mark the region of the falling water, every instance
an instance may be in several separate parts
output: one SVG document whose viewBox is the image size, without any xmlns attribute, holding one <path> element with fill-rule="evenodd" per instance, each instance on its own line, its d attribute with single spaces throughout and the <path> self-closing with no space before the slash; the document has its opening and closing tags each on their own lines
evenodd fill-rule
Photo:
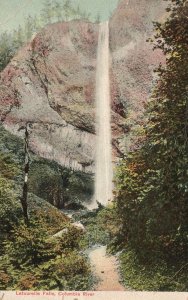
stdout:
<svg viewBox="0 0 188 300">
<path fill-rule="evenodd" d="M 111 136 L 110 113 L 110 94 L 109 71 L 109 32 L 108 21 L 100 24 L 99 36 L 98 43 L 97 66 L 96 83 L 96 131 L 97 135 L 96 150 L 96 161 L 95 184 L 95 200 L 106 206 L 108 202 L 112 197 L 112 161 Z"/>
</svg>

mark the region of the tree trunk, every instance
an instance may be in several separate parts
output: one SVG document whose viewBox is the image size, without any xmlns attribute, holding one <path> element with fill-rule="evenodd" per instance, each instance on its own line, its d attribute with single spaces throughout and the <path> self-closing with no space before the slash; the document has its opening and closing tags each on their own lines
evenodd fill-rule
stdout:
<svg viewBox="0 0 188 300">
<path fill-rule="evenodd" d="M 24 219 L 25 224 L 27 225 L 29 224 L 28 211 L 27 199 L 28 193 L 28 182 L 29 164 L 29 156 L 28 143 L 28 139 L 29 133 L 28 135 L 27 125 L 25 128 L 25 164 L 24 173 L 25 171 L 24 178 L 23 192 L 22 196 L 21 201 L 23 211 Z"/>
</svg>

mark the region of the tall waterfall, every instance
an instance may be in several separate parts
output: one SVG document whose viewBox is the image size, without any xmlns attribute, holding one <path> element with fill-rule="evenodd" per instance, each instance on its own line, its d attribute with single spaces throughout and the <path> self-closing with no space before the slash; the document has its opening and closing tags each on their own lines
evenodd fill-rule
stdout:
<svg viewBox="0 0 188 300">
<path fill-rule="evenodd" d="M 112 197 L 112 157 L 111 136 L 110 113 L 111 113 L 110 104 L 110 91 L 109 68 L 109 30 L 108 21 L 100 24 L 99 36 L 98 43 L 97 66 L 96 83 L 96 132 L 97 136 L 96 145 L 96 160 L 95 183 L 95 201 L 97 201 L 106 206 L 108 202 Z"/>
</svg>

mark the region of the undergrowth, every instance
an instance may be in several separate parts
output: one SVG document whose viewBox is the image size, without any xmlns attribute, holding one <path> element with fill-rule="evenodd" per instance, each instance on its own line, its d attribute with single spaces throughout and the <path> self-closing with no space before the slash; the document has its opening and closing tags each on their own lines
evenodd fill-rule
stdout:
<svg viewBox="0 0 188 300">
<path fill-rule="evenodd" d="M 81 221 L 81 222 L 84 226 L 86 230 L 81 240 L 81 245 L 85 248 L 89 248 L 95 245 L 106 245 L 110 242 L 112 234 L 115 230 L 114 223 L 112 220 L 114 218 L 113 211 L 110 207 L 106 208 L 99 206 L 99 208 L 93 211 L 86 211 L 79 214 L 74 217 L 76 221 Z"/>
<path fill-rule="evenodd" d="M 168 266 L 164 259 L 154 259 L 147 262 L 141 263 L 136 253 L 132 250 L 128 250 L 121 253 L 120 257 L 121 271 L 121 275 L 125 286 L 128 286 L 137 291 L 188 291 L 187 269 L 186 262 L 182 265 L 175 263 Z M 181 267 L 186 266 L 183 268 Z"/>
</svg>

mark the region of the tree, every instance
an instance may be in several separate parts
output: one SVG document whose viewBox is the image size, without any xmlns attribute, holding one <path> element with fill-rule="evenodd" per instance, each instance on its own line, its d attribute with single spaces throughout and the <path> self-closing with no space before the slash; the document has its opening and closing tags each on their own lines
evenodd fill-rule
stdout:
<svg viewBox="0 0 188 300">
<path fill-rule="evenodd" d="M 35 20 L 29 15 L 25 21 L 25 40 L 28 41 L 32 36 L 35 30 Z"/>
<path fill-rule="evenodd" d="M 2 243 L 3 240 L 8 236 L 9 236 L 10 232 L 15 224 L 18 224 L 20 216 L 21 216 L 21 207 L 19 204 L 18 198 L 18 194 L 15 190 L 15 187 L 13 183 L 2 176 L 0 176 L 0 204 L 1 202 L 0 209 L 0 221 L 1 219 L 0 226 L 0 242 Z"/>
<path fill-rule="evenodd" d="M 16 51 L 23 45 L 24 41 L 24 33 L 22 28 L 19 24 L 19 26 L 17 30 L 14 30 L 13 34 L 13 38 L 15 51 Z"/>
<path fill-rule="evenodd" d="M 57 21 L 62 21 L 63 18 L 62 13 L 62 8 L 63 10 L 62 4 L 57 1 L 55 1 L 53 2 L 53 6 L 54 16 L 56 20 L 57 18 Z"/>
<path fill-rule="evenodd" d="M 72 5 L 71 7 L 72 4 L 70 0 L 66 0 L 63 6 L 63 10 L 66 22 L 67 21 L 68 21 L 71 16 L 72 10 Z"/>
<path fill-rule="evenodd" d="M 122 225 L 120 238 L 122 243 L 128 243 L 141 254 L 145 255 L 145 251 L 158 253 L 162 251 L 168 259 L 173 257 L 177 259 L 185 257 L 188 243 L 186 236 L 188 231 L 187 219 L 188 217 L 188 205 L 187 201 L 188 193 L 188 175 L 187 171 L 188 159 L 188 59 L 187 54 L 188 32 L 188 3 L 184 0 L 172 0 L 172 4 L 167 10 L 171 14 L 164 23 L 155 23 L 156 32 L 155 39 L 155 47 L 161 49 L 166 57 L 166 66 L 161 66 L 156 70 L 158 77 L 152 98 L 148 104 L 147 111 L 148 122 L 145 128 L 145 141 L 137 151 L 130 153 L 120 166 L 118 171 L 117 190 L 117 211 Z"/>
<path fill-rule="evenodd" d="M 6 32 L 5 32 L 1 34 L 0 39 L 0 71 L 3 70 L 10 61 L 13 55 L 12 42 L 11 35 Z"/>
<path fill-rule="evenodd" d="M 24 219 L 26 225 L 29 225 L 28 210 L 27 198 L 28 196 L 28 177 L 30 166 L 29 146 L 29 142 L 28 137 L 29 139 L 29 133 L 26 125 L 24 129 L 25 131 L 25 140 L 24 138 L 25 143 L 24 147 L 25 159 L 24 172 L 24 176 L 23 193 L 21 198 L 20 198 L 22 206 Z M 21 126 L 20 130 L 23 129 Z"/>
<path fill-rule="evenodd" d="M 90 16 L 90 13 L 88 13 L 85 11 L 83 11 L 80 15 L 80 17 L 86 20 L 89 20 Z"/>
<path fill-rule="evenodd" d="M 48 24 L 52 23 L 52 22 L 54 15 L 53 5 L 51 1 L 52 0 L 47 0 L 44 2 L 44 6 L 42 10 L 41 15 L 42 21 L 45 23 L 43 24 Z"/>
<path fill-rule="evenodd" d="M 42 25 L 40 19 L 40 17 L 34 16 L 33 19 L 33 23 L 34 33 L 36 33 L 41 29 Z"/>
<path fill-rule="evenodd" d="M 95 22 L 98 23 L 102 22 L 101 21 L 101 17 L 99 11 L 98 14 L 96 16 Z"/>
<path fill-rule="evenodd" d="M 81 10 L 79 4 L 76 8 L 76 16 L 79 18 L 81 14 Z"/>
</svg>

